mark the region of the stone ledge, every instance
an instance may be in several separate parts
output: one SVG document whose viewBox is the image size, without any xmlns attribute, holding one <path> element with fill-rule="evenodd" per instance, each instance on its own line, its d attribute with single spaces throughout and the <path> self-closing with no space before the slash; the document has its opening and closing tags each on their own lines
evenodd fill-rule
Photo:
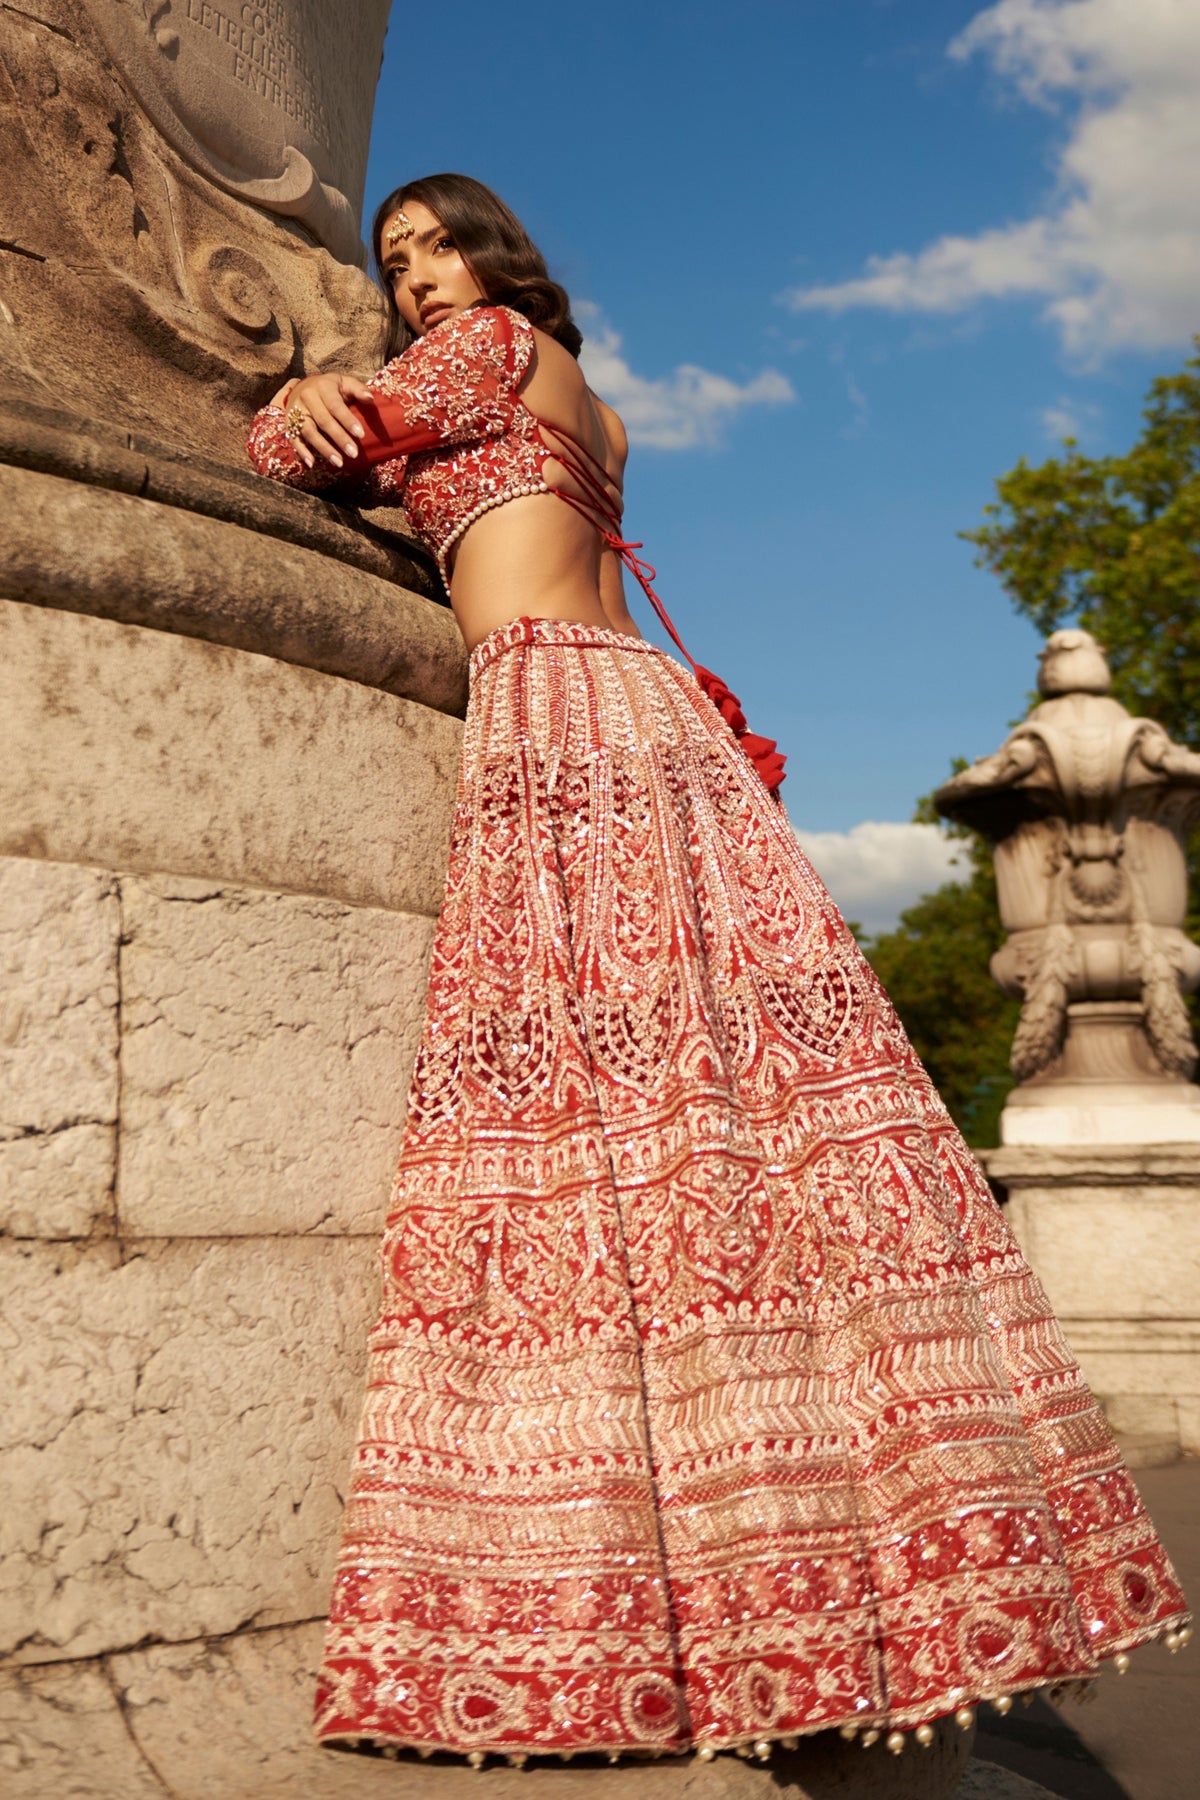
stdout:
<svg viewBox="0 0 1200 1800">
<path fill-rule="evenodd" d="M 0 761 L 0 854 L 133 873 L 180 875 L 435 916 L 441 905 L 461 740 L 459 721 L 409 700 L 250 652 L 77 613 L 0 601 L 0 710 L 5 718 L 8 755 Z"/>
<path fill-rule="evenodd" d="M 356 511 L 266 480 L 248 468 L 240 469 L 103 422 L 5 397 L 0 405 L 0 462 L 143 498 L 235 524 L 332 557 L 445 605 L 445 593 L 433 560 L 397 516 L 395 525 L 370 524 Z"/>
<path fill-rule="evenodd" d="M 1050 1148 L 1032 1145 L 994 1147 L 973 1152 L 988 1179 L 1004 1187 L 1014 1185 L 1048 1187 L 1060 1186 L 1125 1187 L 1142 1185 L 1191 1187 L 1200 1185 L 1200 1143 L 1081 1145 L 1077 1148 Z"/>
<path fill-rule="evenodd" d="M 440 712 L 462 717 L 467 699 L 467 657 L 458 629 L 450 612 L 380 576 L 258 531 L 152 500 L 0 463 L 0 504 L 7 524 L 0 546 L 0 590 L 11 600 L 140 626 L 258 653 L 408 698 Z"/>
</svg>

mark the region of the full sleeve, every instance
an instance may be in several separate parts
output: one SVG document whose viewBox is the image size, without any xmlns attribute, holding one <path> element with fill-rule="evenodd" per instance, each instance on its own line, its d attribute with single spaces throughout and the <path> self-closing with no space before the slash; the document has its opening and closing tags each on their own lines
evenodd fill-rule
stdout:
<svg viewBox="0 0 1200 1800">
<path fill-rule="evenodd" d="M 309 469 L 286 433 L 284 408 L 267 405 L 254 417 L 247 444 L 250 461 L 263 476 L 313 493 L 338 488 L 359 505 L 400 499 L 409 455 L 501 434 L 510 427 L 517 405 L 516 388 L 532 356 L 533 334 L 529 321 L 503 307 L 472 308 L 437 327 L 374 375 L 366 385 L 386 409 L 392 455 L 368 468 L 335 468 L 321 458 Z"/>
</svg>

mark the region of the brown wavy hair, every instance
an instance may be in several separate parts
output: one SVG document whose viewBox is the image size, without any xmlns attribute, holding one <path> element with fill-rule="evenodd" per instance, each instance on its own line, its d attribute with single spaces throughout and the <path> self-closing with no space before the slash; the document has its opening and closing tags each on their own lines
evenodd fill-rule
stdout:
<svg viewBox="0 0 1200 1800">
<path fill-rule="evenodd" d="M 408 201 L 422 203 L 447 229 L 489 303 L 506 305 L 516 310 L 578 357 L 583 338 L 571 315 L 569 298 L 564 288 L 550 278 L 544 258 L 514 214 L 491 189 L 468 175 L 445 173 L 412 180 L 388 195 L 375 213 L 372 229 L 372 252 L 388 310 L 383 349 L 384 361 L 401 354 L 415 339 L 400 314 L 388 282 L 383 278 L 381 232 L 388 218 Z"/>
</svg>

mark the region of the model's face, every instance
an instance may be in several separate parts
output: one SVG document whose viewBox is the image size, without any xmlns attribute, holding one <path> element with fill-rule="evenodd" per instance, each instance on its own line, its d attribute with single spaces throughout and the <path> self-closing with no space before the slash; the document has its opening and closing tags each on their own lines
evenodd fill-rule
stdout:
<svg viewBox="0 0 1200 1800">
<path fill-rule="evenodd" d="M 417 336 L 486 298 L 443 224 L 429 209 L 414 199 L 386 220 L 381 233 L 381 268 L 405 323 Z M 403 228 L 405 219 L 412 228 L 411 235 L 389 237 L 397 223 Z"/>
</svg>

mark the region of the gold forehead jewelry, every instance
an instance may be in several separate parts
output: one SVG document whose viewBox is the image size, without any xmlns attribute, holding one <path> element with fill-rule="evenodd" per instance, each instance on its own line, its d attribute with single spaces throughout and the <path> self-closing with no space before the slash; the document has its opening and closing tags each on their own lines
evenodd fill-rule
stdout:
<svg viewBox="0 0 1200 1800">
<path fill-rule="evenodd" d="M 415 228 L 403 210 L 398 210 L 390 227 L 385 235 L 387 244 L 392 247 L 414 235 Z"/>
</svg>

